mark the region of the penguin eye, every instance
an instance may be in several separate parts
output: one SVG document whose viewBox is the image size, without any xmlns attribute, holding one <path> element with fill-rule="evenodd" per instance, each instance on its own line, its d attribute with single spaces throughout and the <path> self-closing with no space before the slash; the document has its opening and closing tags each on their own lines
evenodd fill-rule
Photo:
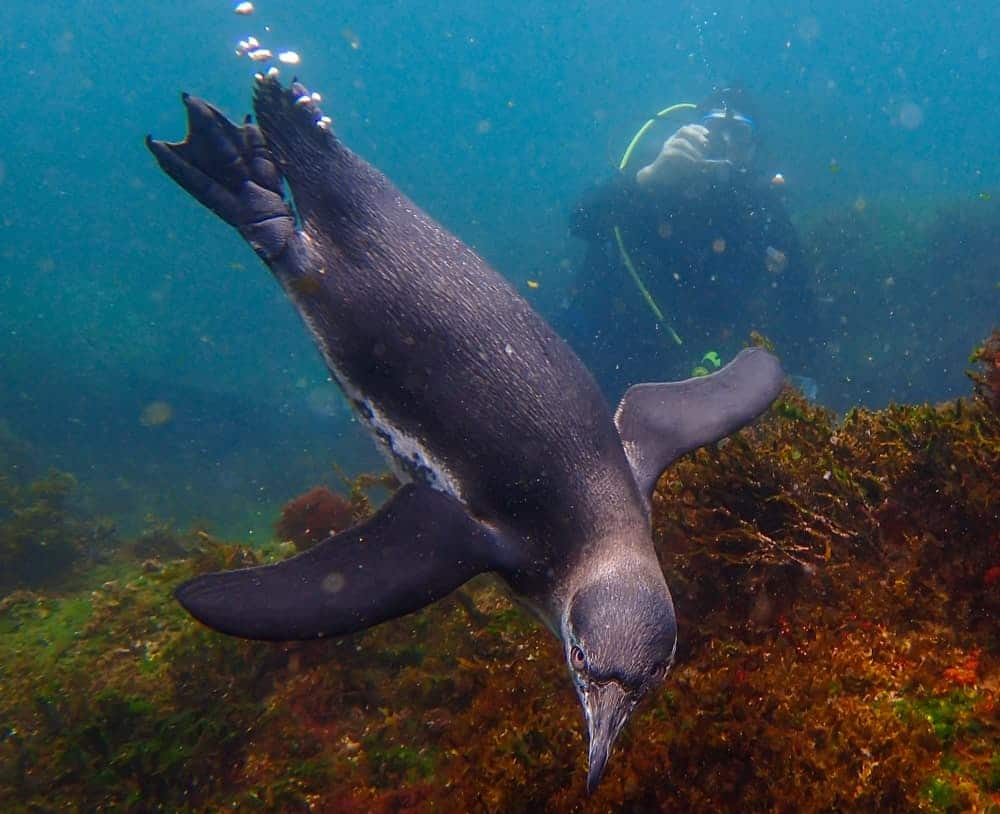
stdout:
<svg viewBox="0 0 1000 814">
<path fill-rule="evenodd" d="M 571 649 L 570 654 L 571 664 L 575 670 L 583 670 L 586 665 L 586 659 L 583 650 L 579 646 L 575 645 Z"/>
</svg>

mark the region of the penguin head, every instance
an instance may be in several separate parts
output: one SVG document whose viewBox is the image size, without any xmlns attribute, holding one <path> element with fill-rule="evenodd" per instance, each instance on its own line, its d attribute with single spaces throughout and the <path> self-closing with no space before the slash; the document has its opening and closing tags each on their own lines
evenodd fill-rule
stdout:
<svg viewBox="0 0 1000 814">
<path fill-rule="evenodd" d="M 568 667 L 586 716 L 589 733 L 589 751 L 588 792 L 593 792 L 602 776 L 613 744 L 637 704 L 648 692 L 662 683 L 672 665 L 676 649 L 676 622 L 672 600 L 661 573 L 656 568 L 656 573 L 627 575 L 616 572 L 585 584 L 572 595 L 563 616 L 562 630 Z"/>
</svg>

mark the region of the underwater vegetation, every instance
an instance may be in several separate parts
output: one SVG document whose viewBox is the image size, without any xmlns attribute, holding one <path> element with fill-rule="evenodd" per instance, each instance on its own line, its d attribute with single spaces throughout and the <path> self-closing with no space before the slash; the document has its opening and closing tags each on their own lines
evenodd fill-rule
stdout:
<svg viewBox="0 0 1000 814">
<path fill-rule="evenodd" d="M 0 594 L 17 586 L 38 586 L 56 583 L 82 561 L 98 556 L 110 546 L 116 534 L 111 521 L 88 519 L 73 508 L 72 499 L 77 483 L 71 474 L 52 470 L 27 484 L 23 484 L 9 474 L 0 473 Z M 0 460 L 8 456 L 0 454 Z"/>
<path fill-rule="evenodd" d="M 1000 330 L 994 330 L 990 337 L 971 356 L 970 363 L 980 365 L 980 370 L 970 372 L 970 376 L 974 382 L 976 391 L 991 407 L 994 411 L 1000 413 Z"/>
<path fill-rule="evenodd" d="M 297 550 L 304 550 L 368 517 L 376 507 L 371 498 L 371 491 L 381 488 L 386 496 L 396 490 L 400 484 L 393 474 L 387 473 L 375 475 L 365 473 L 351 480 L 335 467 L 335 471 L 348 491 L 347 498 L 324 485 L 315 487 L 286 503 L 275 526 L 277 539 L 293 543 Z"/>
<path fill-rule="evenodd" d="M 276 644 L 244 641 L 213 633 L 190 619 L 170 597 L 172 587 L 196 573 L 277 560 L 308 544 L 306 529 L 370 511 L 369 491 L 392 483 L 376 475 L 355 483 L 349 498 L 316 489 L 288 504 L 279 523 L 281 541 L 253 548 L 200 533 L 181 535 L 158 523 L 122 549 L 136 552 L 78 572 L 61 585 L 13 589 L 0 602 L 0 795 L 6 811 L 74 810 L 351 812 L 484 811 L 1000 811 L 1000 422 L 995 372 L 1000 342 L 995 333 L 976 354 L 975 394 L 949 403 L 855 410 L 839 418 L 788 388 L 757 426 L 681 460 L 660 479 L 654 500 L 654 535 L 678 608 L 682 650 L 667 686 L 638 709 L 593 799 L 584 790 L 585 730 L 555 640 L 508 600 L 496 581 L 484 577 L 424 611 L 336 641 Z M 4 493 L 4 519 L 24 505 L 61 516 L 50 491 Z"/>
<path fill-rule="evenodd" d="M 283 507 L 280 518 L 275 527 L 276 533 L 280 539 L 291 541 L 299 550 L 304 550 L 330 536 L 354 525 L 355 519 L 351 503 L 325 486 L 319 486 L 290 501 Z"/>
</svg>

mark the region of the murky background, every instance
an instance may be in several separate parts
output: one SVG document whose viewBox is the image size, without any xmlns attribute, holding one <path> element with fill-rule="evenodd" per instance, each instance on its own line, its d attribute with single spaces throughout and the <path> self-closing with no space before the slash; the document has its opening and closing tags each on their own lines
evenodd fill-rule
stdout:
<svg viewBox="0 0 1000 814">
<path fill-rule="evenodd" d="M 567 215 L 584 188 L 609 174 L 634 131 L 650 114 L 676 101 L 697 101 L 717 82 L 740 78 L 757 94 L 769 160 L 787 179 L 788 206 L 816 260 L 813 281 L 828 342 L 815 372 L 822 401 L 834 407 L 945 398 L 967 391 L 966 356 L 996 320 L 1000 298 L 1000 213 L 995 200 L 1000 112 L 995 101 L 1000 19 L 995 3 L 840 3 L 509 3 L 475 4 L 260 1 L 253 17 L 236 16 L 227 2 L 137 3 L 66 1 L 8 4 L 0 18 L 3 130 L 0 142 L 0 426 L 23 443 L 16 473 L 26 479 L 53 466 L 78 474 L 80 499 L 126 529 L 141 526 L 150 513 L 180 524 L 203 523 L 221 533 L 268 535 L 279 505 L 341 467 L 348 475 L 380 466 L 376 453 L 351 420 L 289 304 L 244 243 L 162 176 L 142 144 L 145 133 L 178 139 L 183 133 L 182 89 L 211 99 L 234 117 L 248 110 L 252 63 L 233 54 L 235 42 L 251 33 L 276 50 L 295 49 L 303 58 L 295 72 L 325 96 L 324 106 L 343 138 L 518 285 L 545 315 L 558 315 L 583 248 L 567 236 Z"/>
</svg>

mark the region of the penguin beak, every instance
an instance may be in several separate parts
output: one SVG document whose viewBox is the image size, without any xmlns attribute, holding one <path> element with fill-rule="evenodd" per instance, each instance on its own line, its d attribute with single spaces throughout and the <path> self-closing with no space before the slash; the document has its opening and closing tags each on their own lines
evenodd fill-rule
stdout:
<svg viewBox="0 0 1000 814">
<path fill-rule="evenodd" d="M 599 684 L 590 684 L 586 690 L 584 704 L 589 730 L 589 767 L 587 783 L 588 795 L 594 792 L 604 773 L 612 746 L 636 704 L 633 696 L 615 681 Z"/>
</svg>

